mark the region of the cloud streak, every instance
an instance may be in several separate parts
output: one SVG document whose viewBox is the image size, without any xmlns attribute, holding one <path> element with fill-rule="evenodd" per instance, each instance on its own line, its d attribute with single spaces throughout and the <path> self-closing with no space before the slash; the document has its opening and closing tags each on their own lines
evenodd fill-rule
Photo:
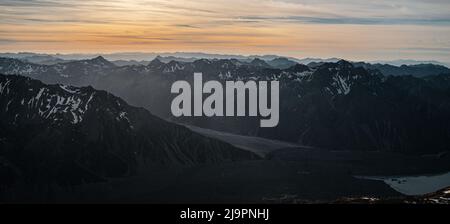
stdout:
<svg viewBox="0 0 450 224">
<path fill-rule="evenodd" d="M 262 16 L 260 17 L 243 17 L 237 18 L 245 21 L 258 22 L 270 21 L 279 22 L 296 22 L 308 24 L 325 24 L 346 25 L 350 24 L 359 25 L 443 25 L 447 26 L 450 25 L 450 18 L 442 18 L 424 19 L 402 18 L 363 18 L 341 17 L 328 18 L 320 17 L 289 16 L 279 17 L 266 17 Z"/>
</svg>

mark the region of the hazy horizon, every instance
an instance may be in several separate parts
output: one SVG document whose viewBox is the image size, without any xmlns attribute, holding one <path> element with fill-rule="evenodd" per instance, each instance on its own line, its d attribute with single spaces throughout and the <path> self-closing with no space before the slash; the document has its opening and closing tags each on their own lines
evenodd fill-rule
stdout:
<svg viewBox="0 0 450 224">
<path fill-rule="evenodd" d="M 28 54 L 44 56 L 50 56 L 65 60 L 81 60 L 92 59 L 101 56 L 110 61 L 133 61 L 148 62 L 159 56 L 164 57 L 173 57 L 183 59 L 236 59 L 243 60 L 255 58 L 263 59 L 268 61 L 277 58 L 285 58 L 296 61 L 299 63 L 307 64 L 314 61 L 330 61 L 345 60 L 355 62 L 362 62 L 388 64 L 397 66 L 404 65 L 426 64 L 430 63 L 445 66 L 450 68 L 450 63 L 436 60 L 420 60 L 408 58 L 401 58 L 389 60 L 351 60 L 346 58 L 334 57 L 325 58 L 315 57 L 303 57 L 301 58 L 282 55 L 268 54 L 255 55 L 210 53 L 202 52 L 123 52 L 101 53 L 56 53 L 17 51 L 19 52 L 0 52 L 0 57 L 23 58 L 27 58 Z"/>
<path fill-rule="evenodd" d="M 204 0 L 192 2 L 174 0 L 94 1 L 75 1 L 33 0 L 27 1 L 7 0 L 0 3 L 0 17 L 2 21 L 0 25 L 0 52 L 11 52 L 64 53 L 80 53 L 103 54 L 118 52 L 198 52 L 217 54 L 248 55 L 278 55 L 299 58 L 341 58 L 358 61 L 396 60 L 401 59 L 424 60 L 434 60 L 446 63 L 450 63 L 450 16 L 448 9 L 450 2 L 442 0 L 422 1 L 417 0 L 365 1 L 348 0 L 337 2 L 329 0 L 251 0 L 243 2 L 235 0 L 224 2 Z"/>
</svg>

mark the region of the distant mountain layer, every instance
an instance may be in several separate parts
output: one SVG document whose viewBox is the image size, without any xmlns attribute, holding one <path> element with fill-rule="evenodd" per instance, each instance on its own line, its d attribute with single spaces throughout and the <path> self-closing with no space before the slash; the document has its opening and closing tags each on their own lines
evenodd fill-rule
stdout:
<svg viewBox="0 0 450 224">
<path fill-rule="evenodd" d="M 150 52 L 146 53 L 140 52 L 124 52 L 120 53 L 101 54 L 107 59 L 113 62 L 117 62 L 119 66 L 148 62 L 156 58 L 166 63 L 172 60 L 184 62 L 192 62 L 201 59 L 207 59 L 211 60 L 218 59 L 236 59 L 247 62 L 257 58 L 267 61 L 271 61 L 281 58 L 296 62 L 301 64 L 335 62 L 343 59 L 339 58 L 302 58 L 288 57 L 276 55 L 250 55 L 216 54 L 197 52 L 175 52 L 171 53 L 167 52 L 163 53 Z M 19 53 L 0 53 L 0 57 L 14 58 L 28 61 L 28 62 L 40 64 L 53 64 L 77 60 L 83 60 L 93 58 L 99 56 L 99 54 L 47 54 L 27 52 L 21 52 Z M 429 64 L 441 65 L 448 67 L 450 66 L 449 61 L 448 63 L 430 60 L 408 60 L 402 59 L 400 60 L 381 60 L 369 62 L 372 64 L 387 64 L 397 66 L 406 65 Z"/>
<path fill-rule="evenodd" d="M 188 165 L 257 159 L 255 154 L 234 147 L 228 144 L 199 135 L 182 126 L 172 124 L 154 116 L 145 109 L 129 106 L 125 101 L 106 92 L 87 87 L 78 88 L 64 85 L 46 85 L 39 81 L 21 76 L 9 75 L 0 75 L 0 174 L 3 184 L 21 181 L 32 184 L 40 182 L 46 183 L 75 184 L 99 181 L 112 177 L 121 177 L 135 174 L 144 167 L 159 165 Z"/>
<path fill-rule="evenodd" d="M 367 68 L 372 65 L 351 63 L 343 60 L 333 63 L 320 63 L 309 66 L 299 64 L 283 69 L 273 68 L 268 61 L 257 59 L 247 62 L 235 59 L 210 60 L 202 59 L 191 62 L 172 61 L 165 63 L 156 58 L 147 65 L 117 66 L 100 57 L 92 59 L 47 66 L 25 63 L 19 60 L 2 58 L 0 62 L 0 72 L 7 74 L 19 74 L 39 79 L 47 83 L 58 83 L 82 86 L 91 85 L 99 89 L 107 90 L 121 97 L 131 104 L 144 107 L 161 117 L 201 127 L 223 131 L 289 141 L 311 146 L 342 150 L 376 150 L 424 154 L 445 151 L 450 148 L 450 85 L 450 76 L 441 72 L 441 67 L 433 75 L 420 78 L 409 76 L 386 76 L 377 69 Z M 170 87 L 175 80 L 185 80 L 192 82 L 193 72 L 203 72 L 204 81 L 217 80 L 224 82 L 228 80 L 280 80 L 280 124 L 275 128 L 265 129 L 259 127 L 259 117 L 189 117 L 175 118 L 171 116 L 170 103 L 174 96 L 170 91 Z M 421 70 L 429 68 L 419 66 Z"/>
</svg>

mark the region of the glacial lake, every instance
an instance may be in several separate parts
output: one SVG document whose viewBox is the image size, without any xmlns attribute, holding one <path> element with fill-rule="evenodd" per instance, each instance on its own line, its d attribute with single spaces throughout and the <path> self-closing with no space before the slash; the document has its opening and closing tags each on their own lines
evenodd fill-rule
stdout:
<svg viewBox="0 0 450 224">
<path fill-rule="evenodd" d="M 450 186 L 450 172 L 436 175 L 410 176 L 359 176 L 356 178 L 375 180 L 379 180 L 383 181 L 395 190 L 403 194 L 408 195 L 421 195 L 434 192 Z"/>
</svg>

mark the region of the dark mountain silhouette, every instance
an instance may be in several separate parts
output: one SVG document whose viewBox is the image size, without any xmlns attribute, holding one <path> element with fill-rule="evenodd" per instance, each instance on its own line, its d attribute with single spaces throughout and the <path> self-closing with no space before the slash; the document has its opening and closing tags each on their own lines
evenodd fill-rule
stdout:
<svg viewBox="0 0 450 224">
<path fill-rule="evenodd" d="M 371 64 L 362 62 L 358 62 L 353 64 L 356 66 L 360 66 L 369 69 L 374 70 L 378 70 L 382 73 L 387 76 L 402 76 L 409 75 L 417 77 L 424 77 L 432 75 L 446 74 L 450 74 L 450 69 L 446 67 L 441 65 L 431 64 L 427 64 L 405 65 L 397 66 L 386 64 Z"/>
<path fill-rule="evenodd" d="M 160 68 L 166 64 L 162 62 L 161 61 L 158 57 L 157 57 L 148 64 L 148 67 L 156 69 Z"/>
<path fill-rule="evenodd" d="M 266 62 L 273 68 L 284 69 L 286 69 L 293 66 L 297 64 L 297 62 L 290 60 L 289 59 L 280 57 L 281 58 L 276 58 L 272 60 Z"/>
<path fill-rule="evenodd" d="M 307 145 L 342 150 L 375 150 L 423 154 L 449 150 L 450 122 L 448 115 L 450 111 L 450 87 L 447 75 L 436 75 L 419 78 L 408 75 L 387 76 L 380 71 L 342 60 L 335 63 L 322 63 L 311 66 L 297 64 L 286 69 L 267 68 L 264 64 L 243 62 L 235 59 L 210 60 L 204 59 L 188 62 L 171 61 L 166 63 L 154 59 L 148 66 L 102 66 L 104 60 L 91 60 L 78 63 L 78 69 L 68 69 L 67 63 L 53 66 L 40 66 L 9 59 L 0 59 L 0 72 L 10 74 L 16 73 L 40 79 L 48 83 L 59 83 L 79 85 L 89 85 L 109 91 L 121 97 L 131 104 L 149 109 L 158 116 L 202 127 L 248 135 L 252 135 L 301 143 Z M 200 117 L 172 118 L 170 111 L 170 103 L 174 96 L 170 91 L 171 84 L 177 80 L 187 80 L 191 83 L 193 72 L 202 72 L 204 80 L 219 80 L 223 82 L 227 80 L 280 80 L 280 124 L 275 128 L 265 129 L 259 127 L 259 119 L 246 117 L 216 117 L 210 118 Z M 64 65 L 65 69 L 56 70 Z"/>
<path fill-rule="evenodd" d="M 69 201 L 162 202 L 185 202 L 308 203 L 318 202 L 353 203 L 390 202 L 416 201 L 422 203 L 434 202 L 444 191 L 422 198 L 405 197 L 381 181 L 361 179 L 357 176 L 397 176 L 448 172 L 450 125 L 450 75 L 436 74 L 418 78 L 411 75 L 387 76 L 378 70 L 343 61 L 318 63 L 313 66 L 298 64 L 283 68 L 256 63 L 235 59 L 200 59 L 192 62 L 172 60 L 166 62 L 156 59 L 143 65 L 117 66 L 98 56 L 94 59 L 49 65 L 41 65 L 3 58 L 0 59 L 0 71 L 9 74 L 0 76 L 0 201 Z M 170 112 L 170 102 L 174 95 L 169 93 L 172 83 L 177 80 L 192 82 L 193 72 L 202 72 L 204 80 L 234 80 L 280 80 L 280 124 L 274 128 L 259 128 L 259 117 L 238 117 L 195 117 L 173 118 Z M 201 136 L 184 127 L 160 119 L 144 109 L 130 106 L 126 103 L 146 108 L 156 115 L 170 120 L 218 130 L 301 143 L 285 148 L 276 148 L 263 155 L 264 159 L 225 143 Z M 260 150 L 264 142 L 259 138 L 235 136 L 237 140 Z M 45 83 L 13 74 L 15 73 L 40 79 Z M 96 90 L 91 87 L 73 87 L 69 85 L 89 86 L 109 92 Z M 222 132 L 218 132 L 223 141 L 229 141 Z"/>
<path fill-rule="evenodd" d="M 182 126 L 172 124 L 154 116 L 145 109 L 130 106 L 123 100 L 107 92 L 95 90 L 91 87 L 78 88 L 64 85 L 46 85 L 39 81 L 21 76 L 9 75 L 0 75 L 0 165 L 0 173 L 3 179 L 13 183 L 19 181 L 31 184 L 45 183 L 76 184 L 99 181 L 114 177 L 123 177 L 133 175 L 145 167 L 160 165 L 164 166 L 205 164 L 256 159 L 254 154 L 234 147 L 228 144 L 199 135 Z M 104 63 L 99 57 L 97 61 Z"/>
<path fill-rule="evenodd" d="M 270 68 L 271 66 L 265 61 L 261 59 L 257 58 L 254 59 L 249 63 L 254 66 L 266 68 Z"/>
</svg>

